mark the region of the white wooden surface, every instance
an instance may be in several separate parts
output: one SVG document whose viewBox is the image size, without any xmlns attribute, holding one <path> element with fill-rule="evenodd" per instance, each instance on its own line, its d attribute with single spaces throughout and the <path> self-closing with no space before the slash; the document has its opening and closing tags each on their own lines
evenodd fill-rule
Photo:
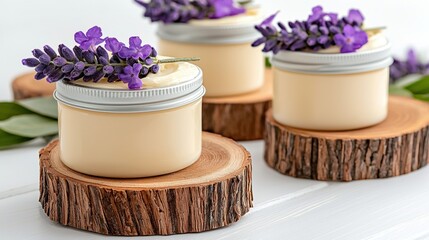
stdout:
<svg viewBox="0 0 429 240">
<path fill-rule="evenodd" d="M 263 141 L 255 141 L 242 143 L 252 153 L 254 166 L 254 187 L 255 207 L 241 221 L 226 228 L 199 234 L 191 234 L 163 237 L 147 237 L 143 239 L 330 239 L 429 239 L 429 167 L 405 176 L 390 179 L 344 183 L 321 182 L 291 178 L 281 175 L 267 167 L 263 160 Z M 129 0 L 82 0 L 66 1 L 44 0 L 32 1 L 0 0 L 0 100 L 7 100 L 11 98 L 10 85 L 11 78 L 26 69 L 20 65 L 20 59 L 29 55 L 31 49 L 42 46 L 47 43 L 54 45 L 63 42 L 72 45 L 72 33 L 96 24 L 102 26 L 106 34 L 115 35 L 124 40 L 131 35 L 140 35 L 147 43 L 155 43 L 154 27 L 140 17 L 141 11 Z M 103 236 L 65 227 L 52 223 L 45 216 L 38 202 L 38 150 L 42 145 L 41 141 L 36 141 L 20 149 L 0 151 L 0 239 L 103 239 Z M 267 13 L 280 8 L 284 19 L 306 16 L 313 5 L 320 4 L 334 11 L 344 11 L 351 7 L 358 7 L 362 9 L 369 20 L 367 25 L 387 25 L 390 29 L 388 33 L 396 53 L 401 54 L 410 45 L 415 45 L 421 50 L 428 49 L 428 34 L 421 24 L 429 21 L 429 16 L 426 12 L 427 1 L 423 0 L 406 1 L 372 0 L 353 1 L 351 0 L 297 1 L 272 0 L 263 2 Z"/>
</svg>

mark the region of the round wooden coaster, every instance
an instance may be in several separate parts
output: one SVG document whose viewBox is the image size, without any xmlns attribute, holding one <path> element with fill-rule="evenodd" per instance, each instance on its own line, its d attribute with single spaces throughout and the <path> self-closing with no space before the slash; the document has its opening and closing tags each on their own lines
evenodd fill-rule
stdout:
<svg viewBox="0 0 429 240">
<path fill-rule="evenodd" d="M 12 85 L 13 95 L 15 100 L 30 98 L 34 97 L 51 96 L 55 89 L 55 84 L 48 83 L 45 79 L 41 80 L 34 80 L 34 72 L 23 74 L 17 77 L 12 81 Z"/>
<path fill-rule="evenodd" d="M 265 112 L 271 107 L 272 93 L 272 73 L 271 69 L 266 69 L 265 76 L 265 82 L 263 87 L 257 91 L 246 94 L 228 97 L 203 97 L 203 130 L 220 134 L 238 141 L 245 140 L 263 139 L 265 116 Z"/>
<path fill-rule="evenodd" d="M 408 98 L 391 96 L 389 100 L 389 113 L 387 119 L 378 125 L 358 130 L 329 132 L 298 129 L 281 125 L 273 119 L 271 109 L 266 113 L 265 156 L 265 160 L 269 166 L 281 173 L 295 177 L 323 180 L 346 181 L 383 178 L 402 175 L 418 169 L 426 165 L 429 160 L 429 133 L 428 129 L 429 119 L 429 104 Z"/>
<path fill-rule="evenodd" d="M 201 157 L 195 164 L 183 170 L 171 174 L 155 177 L 135 179 L 114 179 L 94 177 L 76 172 L 63 165 L 59 158 L 58 140 L 52 142 L 40 151 L 40 201 L 43 209 L 50 219 L 61 224 L 76 228 L 108 235 L 163 235 L 206 231 L 226 226 L 237 221 L 252 207 L 251 162 L 250 154 L 242 146 L 231 140 L 214 134 L 203 133 L 203 148 Z"/>
</svg>

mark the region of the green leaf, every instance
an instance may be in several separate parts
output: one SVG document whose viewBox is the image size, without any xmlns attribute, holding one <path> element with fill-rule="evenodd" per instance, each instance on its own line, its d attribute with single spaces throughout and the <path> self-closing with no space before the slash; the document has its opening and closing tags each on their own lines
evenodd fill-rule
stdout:
<svg viewBox="0 0 429 240">
<path fill-rule="evenodd" d="M 389 88 L 389 94 L 394 95 L 404 96 L 409 97 L 413 97 L 413 94 L 409 91 L 408 90 L 394 85 L 390 85 Z"/>
<path fill-rule="evenodd" d="M 414 97 L 416 99 L 429 102 L 429 94 L 415 94 Z"/>
<path fill-rule="evenodd" d="M 424 94 L 429 93 L 429 75 L 427 76 L 425 76 L 414 82 L 410 84 L 405 86 L 405 88 L 415 94 Z"/>
<path fill-rule="evenodd" d="M 17 101 L 18 104 L 34 112 L 35 113 L 45 116 L 57 119 L 58 117 L 58 113 L 57 104 L 54 98 L 50 97 L 40 97 L 38 98 L 31 98 Z"/>
<path fill-rule="evenodd" d="M 0 121 L 7 119 L 13 116 L 25 114 L 29 114 L 33 113 L 29 110 L 13 102 L 0 102 Z"/>
<path fill-rule="evenodd" d="M 22 115 L 12 117 L 6 120 L 0 122 L 0 129 L 11 134 L 17 135 L 23 137 L 31 137 L 29 138 L 41 137 L 49 135 L 57 134 L 58 130 L 57 121 L 44 117 L 34 114 L 28 114 Z"/>
<path fill-rule="evenodd" d="M 33 139 L 34 138 L 28 138 L 15 135 L 8 133 L 4 131 L 0 130 L 0 150 L 1 150 L 9 148 L 16 147 L 16 146 L 29 141 Z"/>
<path fill-rule="evenodd" d="M 270 58 L 269 57 L 265 57 L 265 67 L 267 68 L 271 68 L 272 66 L 270 60 Z"/>
</svg>

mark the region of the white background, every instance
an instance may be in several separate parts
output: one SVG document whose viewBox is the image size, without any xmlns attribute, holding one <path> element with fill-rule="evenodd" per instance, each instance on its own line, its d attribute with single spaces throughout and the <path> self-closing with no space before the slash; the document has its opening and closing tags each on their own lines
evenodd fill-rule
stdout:
<svg viewBox="0 0 429 240">
<path fill-rule="evenodd" d="M 123 41 L 127 41 L 128 36 L 139 35 L 144 42 L 156 45 L 156 39 L 154 35 L 155 26 L 150 24 L 148 20 L 141 17 L 143 10 L 131 0 L 19 0 L 0 0 L 0 99 L 11 99 L 10 81 L 17 74 L 27 70 L 20 62 L 21 58 L 30 57 L 32 49 L 41 47 L 46 44 L 53 46 L 63 43 L 73 47 L 73 35 L 76 31 L 85 30 L 94 25 L 102 27 L 105 35 L 116 36 Z M 365 14 L 367 26 L 388 26 L 387 35 L 392 43 L 395 54 L 402 55 L 409 46 L 413 46 L 422 51 L 429 49 L 429 23 L 428 0 L 326 0 L 322 1 L 310 0 L 259 0 L 263 7 L 266 14 L 281 10 L 279 18 L 284 21 L 298 19 L 306 19 L 313 6 L 320 4 L 328 11 L 346 14 L 349 8 L 359 8 Z"/>
<path fill-rule="evenodd" d="M 161 239 L 307 239 L 331 240 L 336 239 L 411 239 L 416 240 L 429 239 L 429 167 L 404 176 L 389 179 L 343 183 L 322 182 L 298 179 L 284 176 L 267 167 L 263 160 L 263 141 L 243 142 L 243 145 L 252 153 L 254 168 L 253 180 L 255 207 L 241 221 L 229 227 L 200 234 L 170 236 Z M 10 81 L 15 75 L 29 70 L 19 64 L 21 59 L 30 56 L 32 48 L 39 48 L 46 44 L 55 45 L 59 43 L 73 45 L 73 33 L 97 25 L 102 27 L 106 35 L 115 36 L 124 41 L 131 35 L 138 35 L 147 43 L 155 44 L 154 26 L 141 17 L 143 11 L 130 0 L 0 0 L 0 100 L 11 100 Z M 105 239 L 101 236 L 60 226 L 49 221 L 41 209 L 38 200 L 38 150 L 41 146 L 39 141 L 29 146 L 0 152 L 0 239 Z M 429 44 L 427 0 L 327 0 L 323 1 L 305 0 L 286 1 L 282 0 L 267 0 L 262 2 L 267 15 L 281 8 L 280 18 L 284 20 L 306 18 L 312 6 L 320 3 L 328 10 L 345 14 L 350 7 L 359 7 L 367 18 L 367 26 L 388 26 L 388 34 L 396 54 L 402 55 L 409 46 L 415 46 L 422 51 L 428 49 Z M 143 239 L 160 239 L 156 237 Z"/>
</svg>

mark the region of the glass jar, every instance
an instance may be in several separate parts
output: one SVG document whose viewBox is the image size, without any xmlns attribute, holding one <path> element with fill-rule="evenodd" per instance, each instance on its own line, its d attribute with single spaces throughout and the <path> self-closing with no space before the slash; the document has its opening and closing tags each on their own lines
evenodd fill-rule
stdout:
<svg viewBox="0 0 429 240">
<path fill-rule="evenodd" d="M 280 123 L 292 127 L 315 130 L 348 130 L 366 127 L 380 123 L 387 117 L 388 109 L 389 66 L 392 62 L 390 51 L 390 44 L 378 48 L 361 52 L 349 53 L 328 54 L 301 52 L 282 51 L 273 57 L 272 62 L 274 70 L 273 118 Z"/>
<path fill-rule="evenodd" d="M 264 64 L 263 55 L 259 48 L 253 48 L 249 45 L 259 36 L 253 26 L 260 20 L 256 17 L 254 21 L 242 22 L 238 21 L 235 23 L 227 25 L 201 25 L 190 23 L 159 24 L 157 32 L 159 38 L 158 47 L 159 52 L 163 54 L 177 57 L 182 56 L 192 56 L 202 58 L 196 64 L 202 68 L 204 72 L 204 85 L 207 91 L 206 96 L 211 97 L 218 97 L 236 95 L 254 91 L 262 87 L 264 80 Z M 217 21 L 215 20 L 203 20 L 206 21 Z"/>
<path fill-rule="evenodd" d="M 201 111 L 201 100 L 205 90 L 202 84 L 202 72 L 198 68 L 198 74 L 190 77 L 185 81 L 171 86 L 162 87 L 144 88 L 140 90 L 112 89 L 83 86 L 74 83 L 62 81 L 57 83 L 57 89 L 54 95 L 58 102 L 59 120 L 60 157 L 63 163 L 70 168 L 79 172 L 96 176 L 118 178 L 132 178 L 153 176 L 175 172 L 193 164 L 200 157 L 202 140 Z"/>
</svg>

